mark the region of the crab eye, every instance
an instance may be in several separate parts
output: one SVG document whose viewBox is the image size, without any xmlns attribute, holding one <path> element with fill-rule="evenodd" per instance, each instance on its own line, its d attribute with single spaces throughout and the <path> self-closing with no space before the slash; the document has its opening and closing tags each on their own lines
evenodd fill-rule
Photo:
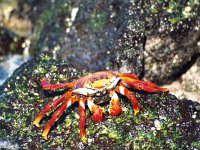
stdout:
<svg viewBox="0 0 200 150">
<path fill-rule="evenodd" d="M 104 75 L 100 75 L 100 79 L 104 79 L 106 77 Z"/>
</svg>

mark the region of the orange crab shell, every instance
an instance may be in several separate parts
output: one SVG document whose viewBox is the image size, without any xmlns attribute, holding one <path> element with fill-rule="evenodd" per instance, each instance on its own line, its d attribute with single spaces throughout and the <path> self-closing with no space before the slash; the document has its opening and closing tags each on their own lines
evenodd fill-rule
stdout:
<svg viewBox="0 0 200 150">
<path fill-rule="evenodd" d="M 91 74 L 90 74 L 86 76 L 81 78 L 75 82 L 72 93 L 75 93 L 87 96 L 98 96 L 103 95 L 108 91 L 115 88 L 115 87 L 118 83 L 120 79 L 120 77 L 116 76 L 114 72 L 110 72 L 106 71 L 108 72 L 98 72 Z"/>
</svg>

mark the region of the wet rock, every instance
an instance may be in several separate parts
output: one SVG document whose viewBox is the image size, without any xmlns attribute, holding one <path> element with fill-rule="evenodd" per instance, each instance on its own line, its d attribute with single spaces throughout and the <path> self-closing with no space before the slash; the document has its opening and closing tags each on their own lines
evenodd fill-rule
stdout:
<svg viewBox="0 0 200 150">
<path fill-rule="evenodd" d="M 181 76 L 194 62 L 196 55 L 200 53 L 199 49 L 200 27 L 200 3 L 193 1 L 189 2 L 183 1 L 177 2 L 171 1 L 167 2 L 160 2 L 152 0 L 149 3 L 145 2 L 144 7 L 147 15 L 145 19 L 146 19 L 145 33 L 147 38 L 145 48 L 145 70 L 144 74 L 147 79 L 157 83 L 164 84 L 168 83 Z"/>
<path fill-rule="evenodd" d="M 25 60 L 24 59 L 21 55 L 15 54 L 13 55 L 12 55 L 4 57 L 4 58 L 0 63 L 0 85 L 2 85 L 7 78 L 12 74 L 14 70 L 18 68 Z"/>
<path fill-rule="evenodd" d="M 139 75 L 142 73 L 143 50 L 144 36 L 144 20 L 140 9 L 134 9 L 141 6 L 141 4 L 132 3 L 128 1 L 102 1 L 95 2 L 97 1 L 90 2 L 68 1 L 67 2 L 63 1 L 55 2 L 52 7 L 51 7 L 44 12 L 35 28 L 35 32 L 31 49 L 33 52 L 38 49 L 42 51 L 52 51 L 54 58 L 67 61 L 80 69 L 86 69 L 90 71 L 103 70 L 108 69 L 126 72 L 134 72 Z"/>
<path fill-rule="evenodd" d="M 8 30 L 2 27 L 0 27 L 0 86 L 7 78 L 7 77 L 11 75 L 16 68 L 17 68 L 25 61 L 29 58 L 29 55 L 27 51 L 28 49 L 28 44 L 30 41 L 26 39 L 15 34 L 15 33 Z"/>
<path fill-rule="evenodd" d="M 109 116 L 108 110 L 109 104 L 105 103 L 106 104 L 101 106 L 105 109 L 103 122 L 95 126 L 91 120 L 91 114 L 87 107 L 86 112 L 87 118 L 86 131 L 88 145 L 84 145 L 79 138 L 79 121 L 77 104 L 75 104 L 67 110 L 64 114 L 55 124 L 49 134 L 49 140 L 45 141 L 41 135 L 42 129 L 52 115 L 51 111 L 41 122 L 41 127 L 39 128 L 35 127 L 32 123 L 35 117 L 44 106 L 51 100 L 65 92 L 68 89 L 58 90 L 59 91 L 44 92 L 41 87 L 40 80 L 44 78 L 49 80 L 50 83 L 60 83 L 76 79 L 86 74 L 87 73 L 76 69 L 65 62 L 56 61 L 51 59 L 50 55 L 42 54 L 42 55 L 26 63 L 19 68 L 14 73 L 0 88 L 0 129 L 0 144 L 4 143 L 1 147 L 5 146 L 5 143 L 9 143 L 16 148 L 23 149 L 95 149 L 112 149 L 160 149 L 161 146 L 164 149 L 200 149 L 200 104 L 185 100 L 178 100 L 174 95 L 163 93 L 152 94 L 139 91 L 135 91 L 136 95 L 141 107 L 140 113 L 136 116 L 134 116 L 129 101 L 124 100 L 124 97 L 120 97 L 122 104 L 123 111 L 121 115 L 113 118 Z"/>
</svg>

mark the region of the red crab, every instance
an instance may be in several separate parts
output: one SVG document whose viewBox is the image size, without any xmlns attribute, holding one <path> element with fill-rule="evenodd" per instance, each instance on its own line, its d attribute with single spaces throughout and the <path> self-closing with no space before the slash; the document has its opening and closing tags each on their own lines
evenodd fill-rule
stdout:
<svg viewBox="0 0 200 150">
<path fill-rule="evenodd" d="M 132 73 L 122 73 L 107 71 L 103 71 L 99 72 L 96 72 L 83 77 L 74 82 L 63 83 L 59 84 L 52 85 L 47 82 L 47 80 L 41 80 L 41 85 L 42 83 L 43 90 L 53 90 L 61 88 L 69 88 L 69 91 L 62 95 L 58 98 L 47 104 L 47 105 L 38 115 L 35 119 L 33 123 L 38 127 L 40 121 L 46 113 L 60 105 L 46 125 L 43 130 L 42 135 L 46 141 L 47 140 L 47 136 L 51 127 L 56 120 L 60 117 L 67 108 L 75 102 L 78 102 L 79 106 L 80 124 L 79 123 L 80 133 L 80 137 L 83 142 L 86 143 L 85 132 L 85 124 L 86 120 L 85 105 L 86 101 L 91 112 L 93 113 L 92 118 L 93 122 L 96 124 L 102 121 L 103 117 L 103 109 L 93 102 L 93 98 L 91 97 L 106 95 L 104 94 L 109 94 L 110 98 L 111 98 L 109 112 L 111 116 L 116 116 L 120 114 L 122 110 L 120 106 L 120 102 L 118 97 L 118 93 L 124 95 L 130 102 L 132 106 L 135 115 L 139 113 L 140 109 L 138 102 L 133 92 L 128 90 L 131 88 L 148 92 L 168 92 L 168 88 L 162 88 L 150 82 L 141 81 L 137 79 L 136 75 Z"/>
</svg>

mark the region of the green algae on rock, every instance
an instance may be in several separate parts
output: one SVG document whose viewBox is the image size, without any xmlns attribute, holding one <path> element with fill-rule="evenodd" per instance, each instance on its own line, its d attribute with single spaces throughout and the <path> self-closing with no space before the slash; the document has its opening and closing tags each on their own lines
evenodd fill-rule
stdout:
<svg viewBox="0 0 200 150">
<path fill-rule="evenodd" d="M 117 117 L 111 118 L 107 110 L 109 106 L 107 102 L 102 105 L 105 110 L 104 120 L 98 125 L 94 125 L 91 119 L 91 115 L 88 108 L 86 109 L 87 121 L 86 125 L 87 145 L 84 145 L 79 138 L 79 117 L 77 104 L 75 104 L 67 110 L 63 116 L 55 123 L 49 134 L 49 140 L 45 141 L 41 135 L 42 128 L 53 114 L 49 112 L 42 121 L 41 128 L 36 128 L 32 123 L 35 117 L 38 113 L 47 103 L 67 90 L 68 89 L 64 89 L 57 91 L 44 92 L 41 87 L 40 82 L 41 78 L 46 78 L 52 83 L 60 83 L 76 79 L 86 74 L 86 72 L 80 71 L 63 62 L 57 62 L 49 58 L 47 54 L 42 54 L 41 56 L 26 63 L 14 72 L 14 73 L 4 84 L 0 89 L 0 96 L 1 100 L 0 107 L 0 129 L 1 127 L 0 141 L 8 141 L 11 143 L 17 143 L 20 149 L 62 148 L 73 149 L 106 149 L 110 148 L 119 149 L 187 149 L 200 149 L 200 143 L 199 145 L 200 137 L 199 133 L 200 129 L 200 105 L 191 101 L 185 100 L 179 100 L 173 95 L 161 93 L 151 94 L 142 92 L 134 91 L 139 102 L 141 109 L 140 113 L 134 117 L 130 104 L 124 97 L 120 97 L 122 104 L 122 113 Z"/>
</svg>

